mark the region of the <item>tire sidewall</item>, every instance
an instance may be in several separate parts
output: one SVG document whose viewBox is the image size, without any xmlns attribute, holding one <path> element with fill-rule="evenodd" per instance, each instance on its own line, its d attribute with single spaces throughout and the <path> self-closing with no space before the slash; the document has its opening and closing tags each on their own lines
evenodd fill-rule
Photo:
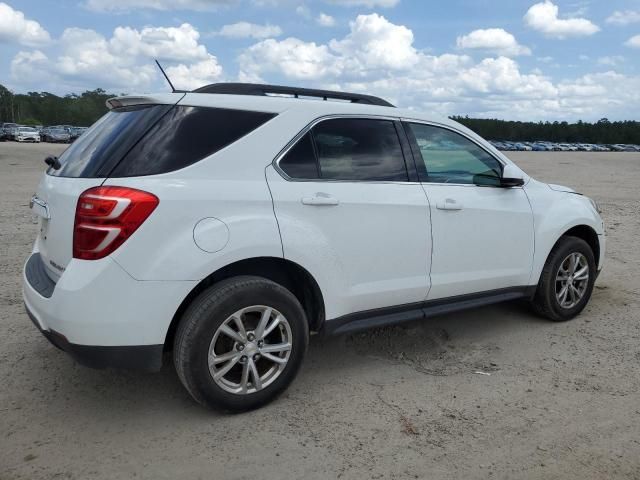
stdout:
<svg viewBox="0 0 640 480">
<path fill-rule="evenodd" d="M 568 237 L 568 240 L 555 251 L 552 259 L 549 277 L 545 294 L 552 310 L 560 319 L 567 320 L 577 316 L 587 305 L 591 297 L 595 282 L 597 273 L 597 267 L 593 252 L 590 247 L 584 240 L 574 237 Z M 563 261 L 572 253 L 580 253 L 584 255 L 587 260 L 589 268 L 589 277 L 587 289 L 578 304 L 569 309 L 562 307 L 557 299 L 555 290 L 557 273 Z"/>
<path fill-rule="evenodd" d="M 193 340 L 187 353 L 192 386 L 208 405 L 230 411 L 242 411 L 256 408 L 270 401 L 283 391 L 293 379 L 298 371 L 306 352 L 308 341 L 308 326 L 304 311 L 293 294 L 279 285 L 265 279 L 261 281 L 250 282 L 242 288 L 232 290 L 219 301 L 208 304 L 198 314 L 197 323 L 191 334 Z M 262 305 L 271 307 L 283 314 L 290 325 L 292 337 L 292 346 L 289 360 L 285 368 L 273 382 L 262 390 L 249 394 L 234 394 L 226 391 L 216 384 L 210 373 L 208 362 L 209 347 L 215 332 L 227 318 L 240 309 L 256 305 Z M 208 290 L 201 294 L 206 297 Z"/>
</svg>

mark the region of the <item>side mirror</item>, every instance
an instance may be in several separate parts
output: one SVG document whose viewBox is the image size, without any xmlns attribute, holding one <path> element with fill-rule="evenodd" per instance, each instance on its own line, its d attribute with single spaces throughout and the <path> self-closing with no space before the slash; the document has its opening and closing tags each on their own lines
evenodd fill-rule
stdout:
<svg viewBox="0 0 640 480">
<path fill-rule="evenodd" d="M 502 176 L 500 180 L 500 186 L 504 188 L 508 188 L 519 187 L 524 185 L 524 177 L 521 171 L 511 164 L 504 165 L 504 167 Z"/>
</svg>

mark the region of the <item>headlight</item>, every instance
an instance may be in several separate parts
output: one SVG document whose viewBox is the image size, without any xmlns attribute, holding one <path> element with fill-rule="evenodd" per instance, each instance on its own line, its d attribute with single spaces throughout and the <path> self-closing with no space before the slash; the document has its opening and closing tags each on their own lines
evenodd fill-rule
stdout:
<svg viewBox="0 0 640 480">
<path fill-rule="evenodd" d="M 596 201 L 588 197 L 586 197 L 589 201 L 593 207 L 596 212 L 600 214 L 602 212 L 599 206 Z"/>
</svg>

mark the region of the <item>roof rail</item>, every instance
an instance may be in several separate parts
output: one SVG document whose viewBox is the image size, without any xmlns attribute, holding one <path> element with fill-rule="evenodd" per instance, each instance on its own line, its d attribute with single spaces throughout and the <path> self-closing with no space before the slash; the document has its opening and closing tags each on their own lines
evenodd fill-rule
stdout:
<svg viewBox="0 0 640 480">
<path fill-rule="evenodd" d="M 395 106 L 381 98 L 373 96 L 360 94 L 314 89 L 262 84 L 240 83 L 217 83 L 200 87 L 192 92 L 197 93 L 227 94 L 236 95 L 268 96 L 273 95 L 289 95 L 296 98 L 303 97 L 314 97 L 326 100 L 332 99 L 348 101 L 356 103 L 382 106 L 391 107 Z"/>
</svg>

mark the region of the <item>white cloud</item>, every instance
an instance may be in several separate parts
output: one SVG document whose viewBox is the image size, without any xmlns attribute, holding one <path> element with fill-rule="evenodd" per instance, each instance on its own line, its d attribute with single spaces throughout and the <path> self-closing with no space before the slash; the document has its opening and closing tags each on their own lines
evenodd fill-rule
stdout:
<svg viewBox="0 0 640 480">
<path fill-rule="evenodd" d="M 492 28 L 490 29 L 481 29 L 473 31 L 467 35 L 461 36 L 457 38 L 457 47 L 464 49 L 473 49 L 487 51 L 495 53 L 499 55 L 509 56 L 530 55 L 532 51 L 527 47 L 520 45 L 512 34 L 500 28 Z"/>
<path fill-rule="evenodd" d="M 206 47 L 198 42 L 200 34 L 192 25 L 185 23 L 177 27 L 146 27 L 139 31 L 129 27 L 117 27 L 109 44 L 110 50 L 117 54 L 133 56 L 139 55 L 144 57 L 178 61 L 193 60 L 201 60 L 207 57 Z"/>
<path fill-rule="evenodd" d="M 611 16 L 607 18 L 606 22 L 610 24 L 623 26 L 636 23 L 640 23 L 640 11 L 627 10 L 625 11 L 614 11 Z"/>
<path fill-rule="evenodd" d="M 281 41 L 273 39 L 267 39 L 248 48 L 239 58 L 241 68 L 240 77 L 245 81 L 261 81 L 263 73 L 280 72 L 288 78 L 314 80 L 330 75 L 338 74 L 339 70 L 336 65 L 337 58 L 331 53 L 326 45 L 318 45 L 313 42 L 306 42 L 293 38 L 288 38 Z"/>
<path fill-rule="evenodd" d="M 64 79 L 86 84 L 115 86 L 124 88 L 135 89 L 149 85 L 157 73 L 151 64 L 139 64 L 134 56 L 127 56 L 125 52 L 113 51 L 108 41 L 100 34 L 92 30 L 76 28 L 68 28 L 63 32 L 60 42 L 62 49 L 62 54 L 56 59 L 51 60 L 49 68 L 53 75 L 58 75 Z"/>
<path fill-rule="evenodd" d="M 599 65 L 612 66 L 616 66 L 624 63 L 626 59 L 622 56 L 605 56 L 604 57 L 600 57 L 597 61 Z"/>
<path fill-rule="evenodd" d="M 251 38 L 260 39 L 272 37 L 277 37 L 282 34 L 282 30 L 279 26 L 267 24 L 265 25 L 260 25 L 242 21 L 232 24 L 224 25 L 217 34 L 225 37 L 234 38 Z"/>
<path fill-rule="evenodd" d="M 45 45 L 51 41 L 49 33 L 36 21 L 27 19 L 22 12 L 14 9 L 6 3 L 0 3 L 0 42 L 13 42 L 32 47 Z"/>
<path fill-rule="evenodd" d="M 379 7 L 384 8 L 388 8 L 395 7 L 401 0 L 326 0 L 328 3 L 341 6 L 350 7 L 356 7 L 377 8 Z"/>
<path fill-rule="evenodd" d="M 57 43 L 57 55 L 46 56 L 41 51 L 21 52 L 12 60 L 11 73 L 13 79 L 25 85 L 40 85 L 42 76 L 46 74 L 47 84 L 64 85 L 68 88 L 104 88 L 130 92 L 147 91 L 154 85 L 158 85 L 159 73 L 152 59 L 157 58 L 164 60 L 166 70 L 175 73 L 176 80 L 172 79 L 177 88 L 189 88 L 219 79 L 222 75 L 222 68 L 215 57 L 208 53 L 205 47 L 198 43 L 199 32 L 189 24 L 184 24 L 179 27 L 148 27 L 138 30 L 128 27 L 117 27 L 109 40 L 95 30 L 76 28 L 66 28 Z"/>
<path fill-rule="evenodd" d="M 319 25 L 325 27 L 332 27 L 336 25 L 336 21 L 334 17 L 331 16 L 324 13 L 320 13 L 317 18 L 316 20 Z"/>
<path fill-rule="evenodd" d="M 512 58 L 499 56 L 475 62 L 470 56 L 453 54 L 431 55 L 417 50 L 413 44 L 413 32 L 402 25 L 395 25 L 378 14 L 359 16 L 350 25 L 350 32 L 344 37 L 322 44 L 291 38 L 279 41 L 271 39 L 257 43 L 240 54 L 240 81 L 268 81 L 274 78 L 281 82 L 379 95 L 398 105 L 445 115 L 458 114 L 473 116 L 530 120 L 547 119 L 597 119 L 604 116 L 622 118 L 640 108 L 640 78 L 608 72 L 555 82 L 538 69 L 526 71 Z M 540 60 L 552 62 L 552 57 Z"/>
<path fill-rule="evenodd" d="M 44 53 L 38 50 L 32 51 L 20 51 L 12 60 L 10 68 L 12 76 L 19 78 L 28 78 L 32 83 L 41 82 L 43 83 L 50 79 L 50 75 L 48 71 L 48 58 Z"/>
<path fill-rule="evenodd" d="M 640 35 L 636 35 L 628 40 L 625 44 L 627 46 L 633 48 L 639 48 L 640 50 Z"/>
<path fill-rule="evenodd" d="M 419 61 L 419 54 L 413 46 L 413 33 L 406 27 L 393 24 L 376 13 L 369 15 L 359 15 L 355 21 L 350 22 L 350 33 L 343 39 L 330 41 L 328 45 L 318 45 L 313 42 L 306 42 L 292 37 L 281 41 L 271 39 L 265 40 L 247 49 L 239 58 L 242 78 L 259 79 L 265 73 L 282 71 L 289 78 L 306 79 L 321 79 L 328 76 L 339 76 L 348 71 L 353 76 L 366 76 L 377 70 L 399 70 L 413 66 Z"/>
<path fill-rule="evenodd" d="M 305 5 L 298 5 L 295 10 L 296 14 L 302 17 L 307 19 L 311 18 L 311 12 L 309 8 Z"/>
<path fill-rule="evenodd" d="M 405 26 L 391 23 L 383 16 L 374 13 L 369 15 L 358 15 L 355 21 L 350 22 L 350 33 L 342 40 L 332 40 L 329 44 L 330 48 L 342 56 L 346 68 L 363 72 L 379 68 L 399 69 L 406 68 L 416 64 L 419 57 L 417 52 L 413 45 L 413 32 Z"/>
<path fill-rule="evenodd" d="M 166 11 L 167 10 L 183 10 L 210 11 L 220 7 L 229 6 L 237 4 L 239 0 L 86 0 L 83 6 L 91 11 L 115 13 L 131 11 L 137 9 L 145 9 Z"/>
<path fill-rule="evenodd" d="M 216 82 L 221 79 L 223 70 L 214 56 L 208 54 L 208 58 L 193 64 L 189 65 L 180 64 L 175 66 L 171 66 L 166 69 L 167 74 L 176 88 L 181 89 L 192 90 L 205 85 Z"/>
<path fill-rule="evenodd" d="M 524 19 L 527 26 L 551 38 L 564 39 L 570 37 L 576 37 L 593 35 L 601 29 L 589 20 L 582 18 L 569 18 L 565 19 L 559 18 L 559 7 L 549 0 L 545 0 L 532 6 L 525 15 Z"/>
</svg>

